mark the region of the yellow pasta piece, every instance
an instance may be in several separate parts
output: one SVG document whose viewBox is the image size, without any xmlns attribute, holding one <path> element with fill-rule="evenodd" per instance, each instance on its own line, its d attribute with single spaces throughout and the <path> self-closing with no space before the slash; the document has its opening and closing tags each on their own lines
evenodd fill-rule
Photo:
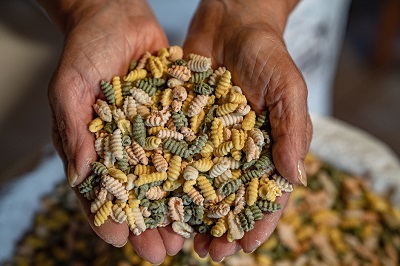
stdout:
<svg viewBox="0 0 400 266">
<path fill-rule="evenodd" d="M 151 127 L 147 129 L 147 134 L 150 135 L 156 136 L 160 130 L 165 129 L 165 127 L 161 126 L 154 126 L 156 127 Z"/>
<path fill-rule="evenodd" d="M 214 200 L 217 196 L 215 191 L 208 179 L 204 176 L 200 175 L 197 179 L 197 184 L 201 191 L 206 201 L 210 201 Z"/>
<path fill-rule="evenodd" d="M 173 93 L 172 89 L 168 88 L 169 89 L 165 89 L 162 94 L 160 100 L 160 102 L 163 107 L 168 106 L 170 106 L 173 100 Z"/>
<path fill-rule="evenodd" d="M 177 178 L 179 179 L 175 180 L 172 180 L 174 181 L 168 180 L 166 180 L 163 185 L 163 189 L 166 191 L 173 191 L 179 188 L 184 183 L 184 179 Z"/>
<path fill-rule="evenodd" d="M 212 160 L 209 158 L 201 158 L 203 159 L 196 160 L 196 161 L 192 163 L 192 166 L 196 168 L 198 171 L 202 172 L 206 172 L 210 170 L 214 164 Z"/>
<path fill-rule="evenodd" d="M 231 74 L 227 69 L 222 75 L 219 80 L 216 88 L 215 93 L 216 98 L 220 98 L 228 93 L 231 86 Z"/>
<path fill-rule="evenodd" d="M 122 90 L 120 78 L 119 76 L 114 76 L 112 79 L 112 83 L 115 96 L 115 103 L 117 107 L 121 107 L 123 103 Z"/>
<path fill-rule="evenodd" d="M 138 179 L 134 181 L 135 185 L 136 186 L 140 186 L 144 184 L 150 183 L 158 181 L 165 181 L 167 178 L 167 173 L 165 172 L 157 172 L 153 173 L 140 175 Z"/>
<path fill-rule="evenodd" d="M 125 212 L 127 216 L 127 224 L 128 222 L 129 229 L 133 231 L 136 227 L 135 222 L 135 218 L 133 214 L 132 209 L 128 206 L 130 205 L 126 205 L 124 209 Z"/>
<path fill-rule="evenodd" d="M 196 185 L 197 181 L 195 180 L 186 180 L 183 184 L 183 192 L 188 193 L 192 188 L 193 190 L 193 186 Z"/>
<path fill-rule="evenodd" d="M 167 48 L 163 47 L 164 48 L 160 48 L 157 53 L 157 55 L 160 59 L 161 61 L 165 61 L 170 55 L 170 54 Z"/>
<path fill-rule="evenodd" d="M 134 172 L 135 175 L 139 175 L 148 174 L 156 172 L 156 170 L 154 166 L 152 166 L 139 164 L 137 165 L 136 166 Z"/>
<path fill-rule="evenodd" d="M 247 100 L 245 96 L 241 93 L 235 92 L 230 92 L 229 97 L 229 101 L 230 103 L 234 103 L 240 105 L 245 105 L 247 104 Z"/>
<path fill-rule="evenodd" d="M 246 190 L 246 202 L 248 206 L 252 206 L 256 202 L 258 195 L 259 179 L 257 178 L 252 178 L 248 185 L 247 189 Z"/>
<path fill-rule="evenodd" d="M 235 159 L 233 160 L 239 161 L 241 160 L 242 154 L 241 150 L 238 150 L 234 148 L 232 148 L 230 152 L 231 152 L 232 159 L 233 158 Z"/>
<path fill-rule="evenodd" d="M 108 171 L 109 175 L 113 177 L 120 182 L 123 183 L 127 182 L 127 175 L 126 177 L 125 173 L 118 169 L 114 168 L 108 168 Z"/>
<path fill-rule="evenodd" d="M 216 237 L 220 237 L 225 233 L 227 232 L 228 228 L 227 216 L 225 216 L 220 218 L 219 218 L 216 224 L 212 227 L 211 232 L 210 232 L 212 236 Z"/>
<path fill-rule="evenodd" d="M 147 71 L 144 69 L 137 69 L 130 71 L 128 75 L 124 76 L 123 79 L 126 82 L 132 82 L 132 83 L 136 81 L 137 80 L 146 78 L 147 74 Z"/>
<path fill-rule="evenodd" d="M 99 117 L 94 119 L 90 122 L 89 127 L 89 131 L 93 133 L 95 133 L 101 130 L 102 128 L 103 130 L 104 125 L 103 120 Z"/>
<path fill-rule="evenodd" d="M 172 181 L 177 180 L 180 174 L 180 169 L 182 161 L 182 159 L 180 156 L 176 155 L 174 155 L 171 159 L 169 163 L 169 167 L 167 171 L 167 176 L 170 181 Z"/>
<path fill-rule="evenodd" d="M 259 191 L 258 192 L 260 198 L 265 199 L 269 201 L 273 202 L 275 201 L 277 196 L 281 196 L 282 194 L 282 192 L 280 188 L 274 180 L 267 180 L 264 184 L 259 187 Z"/>
<path fill-rule="evenodd" d="M 234 179 L 238 179 L 241 175 L 242 173 L 240 169 L 234 169 L 236 170 L 231 170 L 233 180 Z"/>
<path fill-rule="evenodd" d="M 211 157 L 211 156 L 213 152 L 213 148 L 214 150 L 212 142 L 208 141 L 207 142 L 205 146 L 204 146 L 200 152 L 201 156 L 205 158 Z"/>
<path fill-rule="evenodd" d="M 96 213 L 94 219 L 94 225 L 97 226 L 101 226 L 107 219 L 111 212 L 112 206 L 113 205 L 111 201 L 106 201 L 100 208 Z"/>
<path fill-rule="evenodd" d="M 233 206 L 235 201 L 236 195 L 235 193 L 231 193 L 231 194 L 223 199 L 220 204 L 225 204 L 229 206 Z M 257 194 L 257 191 L 256 192 Z"/>
<path fill-rule="evenodd" d="M 221 144 L 215 149 L 214 150 L 214 155 L 218 157 L 222 157 L 226 155 L 231 151 L 233 147 L 233 143 L 232 141 L 228 141 Z"/>
<path fill-rule="evenodd" d="M 160 58 L 152 56 L 149 58 L 148 65 L 150 70 L 154 78 L 161 78 L 163 74 L 164 65 L 163 64 L 160 59 Z"/>
<path fill-rule="evenodd" d="M 195 97 L 196 95 L 194 91 L 192 90 L 190 90 L 188 94 L 186 99 L 184 101 L 182 105 L 182 108 L 181 108 L 184 113 L 187 113 L 189 109 L 189 107 L 191 103 Z"/>
<path fill-rule="evenodd" d="M 169 150 L 165 149 L 163 151 L 163 155 L 165 159 L 169 164 L 170 162 L 170 161 L 173 155 Z"/>
<path fill-rule="evenodd" d="M 162 142 L 163 141 L 159 138 L 154 136 L 150 136 L 145 139 L 145 145 L 143 146 L 144 150 L 148 150 L 148 151 L 152 150 L 157 149 Z"/>
<path fill-rule="evenodd" d="M 200 127 L 200 126 L 204 119 L 205 115 L 205 113 L 203 109 L 198 114 L 192 117 L 191 116 L 190 123 L 190 127 L 195 134 L 198 134 Z"/>
<path fill-rule="evenodd" d="M 244 119 L 242 123 L 242 128 L 245 130 L 250 130 L 254 127 L 256 119 L 256 113 L 254 111 L 250 111 L 244 118 Z"/>
<path fill-rule="evenodd" d="M 235 111 L 238 106 L 238 104 L 234 103 L 227 103 L 220 105 L 216 110 L 216 115 L 218 116 L 222 116 L 226 115 Z"/>
<path fill-rule="evenodd" d="M 236 129 L 232 129 L 232 140 L 234 147 L 236 150 L 240 150 L 243 149 L 244 145 L 245 145 L 246 137 L 245 133 L 241 130 Z"/>
<path fill-rule="evenodd" d="M 211 136 L 211 140 L 215 148 L 216 147 L 217 147 L 222 143 L 223 139 L 223 127 L 221 119 L 215 118 L 212 123 L 211 128 L 211 133 L 210 131 Z"/>
</svg>

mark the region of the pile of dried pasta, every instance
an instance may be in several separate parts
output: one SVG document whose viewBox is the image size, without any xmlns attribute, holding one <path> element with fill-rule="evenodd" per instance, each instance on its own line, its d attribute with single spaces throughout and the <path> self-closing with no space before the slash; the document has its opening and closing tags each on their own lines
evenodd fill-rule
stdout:
<svg viewBox="0 0 400 266">
<path fill-rule="evenodd" d="M 241 88 L 232 84 L 230 72 L 223 67 L 213 70 L 210 58 L 190 53 L 185 59 L 181 47 L 174 46 L 160 49 L 154 56 L 147 52 L 137 63 L 133 63 L 125 76 L 114 76 L 111 81 L 101 81 L 100 86 L 106 99 L 97 99 L 93 106 L 95 116 L 88 129 L 95 134 L 95 149 L 98 155 L 98 161 L 92 163 L 92 173 L 78 188 L 91 202 L 91 211 L 95 213 L 94 224 L 99 227 L 108 219 L 127 224 L 136 236 L 145 230 L 170 225 L 177 234 L 189 239 L 193 232 L 208 233 L 218 238 L 227 232 L 228 241 L 241 239 L 245 233 L 254 228 L 255 221 L 262 219 L 265 212 L 274 212 L 282 207 L 274 201 L 285 192 L 292 192 L 293 186 L 275 171 L 271 156 L 270 129 L 266 112 L 258 115 L 251 108 Z"/>
<path fill-rule="evenodd" d="M 252 254 L 239 253 L 227 258 L 221 263 L 212 263 L 210 258 L 200 259 L 191 247 L 192 242 L 187 241 L 182 251 L 172 257 L 168 256 L 162 265 L 299 265 L 399 265 L 400 243 L 400 210 L 392 205 L 388 200 L 372 192 L 366 180 L 344 173 L 325 164 L 316 158 L 309 155 L 306 161 L 306 170 L 309 177 L 309 188 L 298 187 L 294 190 L 276 231 L 272 234 L 271 238 Z M 95 235 L 82 213 L 73 193 L 66 182 L 59 186 L 53 193 L 42 200 L 43 210 L 36 215 L 32 228 L 20 241 L 11 260 L 4 265 L 116 265 L 120 266 L 135 265 L 151 265 L 137 256 L 130 245 L 126 245 L 121 249 L 108 245 Z"/>
</svg>

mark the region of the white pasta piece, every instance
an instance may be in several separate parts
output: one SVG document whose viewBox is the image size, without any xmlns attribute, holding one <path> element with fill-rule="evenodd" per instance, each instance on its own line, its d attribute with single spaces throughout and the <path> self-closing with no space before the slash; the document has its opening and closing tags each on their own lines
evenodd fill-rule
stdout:
<svg viewBox="0 0 400 266">
<path fill-rule="evenodd" d="M 115 204 L 112 206 L 112 210 L 110 214 L 110 215 L 113 220 L 118 223 L 122 223 L 126 221 L 127 217 L 127 216 L 123 208 L 117 204 Z"/>
<path fill-rule="evenodd" d="M 133 98 L 139 103 L 143 104 L 144 105 L 151 105 L 152 101 L 151 97 L 144 91 L 135 87 L 134 87 L 130 90 L 130 94 L 131 92 Z"/>
<path fill-rule="evenodd" d="M 223 130 L 223 142 L 227 142 L 231 140 L 232 133 L 230 129 L 225 127 Z"/>
<path fill-rule="evenodd" d="M 247 162 L 249 162 L 255 159 L 258 159 L 260 155 L 259 147 L 255 144 L 253 139 L 250 137 L 248 137 L 245 143 L 244 150 L 244 151 L 246 154 L 246 158 Z"/>
<path fill-rule="evenodd" d="M 97 154 L 100 158 L 104 158 L 104 152 L 105 154 L 104 145 L 104 137 L 100 137 L 95 140 L 95 150 Z"/>
<path fill-rule="evenodd" d="M 155 112 L 151 112 L 149 116 L 147 118 L 145 122 L 145 125 L 148 127 L 164 126 L 168 119 L 165 120 L 162 113 L 158 111 L 153 111 Z"/>
<path fill-rule="evenodd" d="M 103 160 L 104 158 L 103 163 L 104 165 L 109 168 L 113 166 L 115 162 L 115 158 L 111 149 L 111 143 L 112 135 L 110 135 L 104 138 L 104 143 L 103 147 L 104 149 Z M 122 137 L 121 140 L 122 142 Z"/>
<path fill-rule="evenodd" d="M 211 58 L 197 54 L 191 53 L 189 54 L 188 55 L 188 59 L 191 60 L 202 60 L 209 61 L 211 64 Z"/>
<path fill-rule="evenodd" d="M 157 172 L 166 172 L 168 169 L 168 163 L 162 155 L 158 153 L 154 153 L 152 156 L 152 160 L 153 164 L 156 169 Z"/>
<path fill-rule="evenodd" d="M 238 86 L 234 85 L 236 86 L 232 86 L 231 88 L 231 92 L 236 92 L 242 94 L 243 94 L 242 89 Z"/>
<path fill-rule="evenodd" d="M 226 127 L 233 126 L 233 125 L 241 123 L 243 120 L 243 116 L 239 116 L 231 114 L 228 114 L 218 118 L 222 121 L 223 126 Z"/>
<path fill-rule="evenodd" d="M 251 109 L 250 105 L 245 105 L 243 104 L 238 106 L 233 114 L 233 115 L 238 116 L 244 116 L 248 114 L 251 110 Z"/>
<path fill-rule="evenodd" d="M 151 212 L 149 211 L 147 207 L 143 206 L 140 206 L 139 208 L 142 214 L 142 216 L 146 218 L 151 216 Z"/>
<path fill-rule="evenodd" d="M 113 195 L 118 199 L 122 201 L 127 201 L 129 195 L 123 184 L 114 178 L 110 176 L 107 175 L 103 177 L 102 181 L 102 185 L 107 191 Z"/>
<path fill-rule="evenodd" d="M 132 230 L 135 235 L 139 235 L 146 230 L 146 224 L 145 224 L 143 216 L 139 208 L 132 208 L 132 212 L 135 219 L 135 223 L 136 227 Z"/>
<path fill-rule="evenodd" d="M 198 205 L 203 206 L 204 198 L 199 191 L 195 190 L 197 189 L 193 187 L 187 194 L 193 202 L 194 203 Z"/>
<path fill-rule="evenodd" d="M 228 215 L 228 231 L 227 238 L 229 242 L 231 242 L 235 240 L 240 239 L 244 236 L 244 231 L 239 220 L 238 216 L 236 215 L 231 211 L 230 211 Z"/>
<path fill-rule="evenodd" d="M 178 197 L 170 197 L 168 203 L 168 208 L 170 216 L 173 221 L 178 221 L 183 222 L 184 218 L 184 207 L 182 199 Z"/>
<path fill-rule="evenodd" d="M 293 190 L 293 184 L 280 175 L 274 174 L 272 177 L 273 180 L 275 180 L 276 184 L 280 187 L 281 191 L 288 192 L 292 192 Z"/>
<path fill-rule="evenodd" d="M 96 103 L 92 106 L 95 111 L 103 121 L 107 122 L 111 122 L 112 120 L 112 115 L 111 110 L 108 104 L 104 101 L 100 99 L 97 99 Z"/>
<path fill-rule="evenodd" d="M 146 66 L 149 58 L 152 56 L 150 52 L 148 51 L 147 50 L 145 54 L 143 54 L 143 55 L 140 59 L 135 69 L 144 69 Z"/>
<path fill-rule="evenodd" d="M 113 133 L 111 137 L 110 146 L 113 156 L 118 159 L 123 159 L 123 153 L 122 138 L 121 131 L 120 129 L 116 129 Z"/>
<path fill-rule="evenodd" d="M 180 130 L 180 131 L 183 135 L 186 141 L 190 142 L 194 140 L 196 137 L 196 135 L 191 128 L 186 127 L 182 127 Z"/>
<path fill-rule="evenodd" d="M 200 113 L 205 106 L 206 106 L 209 96 L 205 95 L 196 95 L 192 102 L 190 103 L 188 112 L 188 116 L 191 117 L 192 117 Z"/>
<path fill-rule="evenodd" d="M 128 160 L 129 164 L 133 166 L 138 164 L 139 163 L 139 159 L 138 158 L 135 154 L 133 150 L 132 146 L 128 145 L 130 146 L 126 146 L 125 148 L 126 154 L 127 152 Z"/>
<path fill-rule="evenodd" d="M 188 95 L 186 90 L 185 87 L 178 85 L 173 88 L 173 98 L 181 102 L 182 102 L 186 99 Z"/>
<path fill-rule="evenodd" d="M 137 114 L 141 115 L 144 118 L 142 119 L 146 119 L 150 114 L 150 109 L 145 105 L 140 103 L 136 103 L 136 106 Z"/>
<path fill-rule="evenodd" d="M 226 160 L 222 160 L 218 162 L 214 164 L 214 165 L 211 169 L 209 174 L 211 178 L 214 178 L 220 175 L 230 167 L 230 165 L 228 161 Z"/>
<path fill-rule="evenodd" d="M 126 190 L 128 191 L 132 190 L 135 186 L 134 187 L 134 182 L 138 177 L 135 175 L 130 173 L 130 174 L 127 175 L 127 181 L 125 187 Z"/>
<path fill-rule="evenodd" d="M 136 102 L 134 98 L 131 96 L 129 96 L 125 98 L 123 106 L 123 110 L 127 118 L 132 122 L 133 122 L 137 114 Z"/>
<path fill-rule="evenodd" d="M 191 72 L 187 67 L 183 66 L 179 66 L 173 65 L 171 69 L 170 67 L 168 70 L 168 74 L 175 78 L 185 82 L 188 81 L 191 76 Z"/>
<path fill-rule="evenodd" d="M 249 135 L 254 141 L 254 143 L 258 146 L 264 144 L 264 136 L 260 129 L 256 128 L 254 128 L 250 130 Z"/>
<path fill-rule="evenodd" d="M 178 112 L 179 111 L 182 109 L 182 103 L 184 102 L 179 101 L 175 99 L 174 99 L 171 104 L 172 111 Z"/>
<path fill-rule="evenodd" d="M 170 88 L 173 88 L 178 86 L 182 86 L 184 83 L 184 81 L 174 78 L 170 78 L 167 82 L 167 86 Z"/>
<path fill-rule="evenodd" d="M 189 59 L 187 66 L 191 71 L 198 72 L 204 72 L 211 68 L 212 63 L 210 58 L 195 58 L 190 60 Z"/>
<path fill-rule="evenodd" d="M 183 134 L 176 131 L 174 131 L 167 129 L 162 129 L 158 132 L 157 137 L 163 139 L 172 138 L 178 140 L 183 140 L 184 136 Z"/>
<path fill-rule="evenodd" d="M 120 109 L 119 108 L 115 108 L 114 110 L 113 108 L 112 115 L 113 117 L 116 122 L 118 122 L 122 120 L 126 119 L 125 113 Z"/>
<path fill-rule="evenodd" d="M 96 213 L 100 208 L 106 201 L 106 196 L 108 192 L 103 187 L 99 192 L 97 196 L 91 204 L 90 208 L 91 212 L 92 213 Z"/>
<path fill-rule="evenodd" d="M 225 171 L 220 175 L 214 178 L 214 185 L 219 187 L 223 182 L 227 181 L 227 180 L 232 178 L 232 173 L 230 169 L 228 169 Z"/>
<path fill-rule="evenodd" d="M 199 175 L 199 171 L 194 167 L 190 165 L 187 165 L 185 169 L 183 175 L 184 179 L 187 180 L 195 180 L 197 179 Z"/>
<path fill-rule="evenodd" d="M 244 184 L 242 184 L 237 191 L 235 196 L 235 200 L 234 203 L 235 207 L 233 211 L 233 213 L 237 215 L 237 214 L 241 213 L 244 208 L 245 204 L 245 192 L 246 192 Z"/>
<path fill-rule="evenodd" d="M 168 59 L 173 62 L 174 61 L 178 60 L 183 58 L 183 51 L 181 47 L 179 46 L 170 46 L 168 49 L 169 54 Z"/>
<path fill-rule="evenodd" d="M 158 200 L 166 197 L 168 193 L 160 186 L 153 186 L 155 187 L 151 187 L 146 193 L 146 198 L 150 200 Z"/>
<path fill-rule="evenodd" d="M 140 163 L 146 165 L 148 164 L 148 159 L 144 150 L 142 146 L 135 141 L 132 141 L 132 145 L 131 143 L 132 148 L 132 152 L 135 154 L 136 158 L 138 158 Z"/>
<path fill-rule="evenodd" d="M 183 237 L 188 239 L 194 231 L 194 229 L 188 224 L 184 222 L 181 222 L 177 221 L 172 223 L 172 228 L 174 232 L 182 236 Z"/>
</svg>

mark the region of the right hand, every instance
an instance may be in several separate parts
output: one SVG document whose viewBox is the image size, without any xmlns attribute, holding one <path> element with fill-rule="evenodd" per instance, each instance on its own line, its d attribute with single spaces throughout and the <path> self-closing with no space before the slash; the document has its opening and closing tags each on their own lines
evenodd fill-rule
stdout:
<svg viewBox="0 0 400 266">
<path fill-rule="evenodd" d="M 173 232 L 171 227 L 148 230 L 136 237 L 130 232 L 126 223 L 118 224 L 109 219 L 102 226 L 97 227 L 93 225 L 94 215 L 90 211 L 90 202 L 79 193 L 76 186 L 88 176 L 91 170 L 91 162 L 96 161 L 97 157 L 94 147 L 94 136 L 88 129 L 88 124 L 93 118 L 94 113 L 92 107 L 97 98 L 104 97 L 99 85 L 100 80 L 109 80 L 116 75 L 122 76 L 126 74 L 131 58 L 137 59 L 147 51 L 154 52 L 160 48 L 168 46 L 166 37 L 146 2 L 142 0 L 109 1 L 103 0 L 93 0 L 81 1 L 69 0 L 64 16 L 65 46 L 57 69 L 52 79 L 48 93 L 53 119 L 53 138 L 55 146 L 64 163 L 70 183 L 76 193 L 90 224 L 95 232 L 105 241 L 115 246 L 121 247 L 129 240 L 138 254 L 144 259 L 156 264 L 164 260 L 166 253 L 171 255 L 175 254 L 182 248 L 183 238 Z"/>
</svg>

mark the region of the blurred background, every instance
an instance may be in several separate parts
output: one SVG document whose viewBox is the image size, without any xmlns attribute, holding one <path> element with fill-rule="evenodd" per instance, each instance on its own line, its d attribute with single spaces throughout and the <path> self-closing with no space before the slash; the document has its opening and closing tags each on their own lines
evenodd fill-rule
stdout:
<svg viewBox="0 0 400 266">
<path fill-rule="evenodd" d="M 324 23 L 314 22 L 312 18 L 325 15 L 318 10 L 310 15 L 303 25 L 310 23 L 315 29 L 312 42 L 301 42 L 310 38 L 304 37 L 302 24 L 295 20 L 288 22 L 297 25 L 287 37 L 289 51 L 297 53 L 294 58 L 305 75 L 310 91 L 310 111 L 316 114 L 335 117 L 361 129 L 387 144 L 395 153 L 400 156 L 400 1 L 396 0 L 376 1 L 372 0 L 335 1 L 337 18 Z M 16 179 L 31 171 L 36 171 L 44 158 L 54 156 L 54 151 L 51 141 L 51 115 L 47 100 L 47 87 L 62 49 L 63 38 L 38 6 L 32 1 L 16 0 L 1 0 L 0 6 L 0 146 L 3 150 L 0 154 L 0 193 L 7 181 Z M 179 34 L 171 30 L 178 22 L 161 20 L 173 44 L 182 44 L 186 29 Z M 324 68 L 323 64 L 327 60 L 331 63 L 323 79 L 314 74 Z M 150 1 L 157 14 L 163 11 L 162 5 L 156 1 Z M 54 163 L 58 168 L 53 173 L 58 176 L 63 176 L 61 164 L 57 159 Z M 333 47 L 326 54 L 319 48 L 325 46 Z M 195 6 L 198 1 L 194 1 L 187 5 Z M 184 16 L 191 17 L 193 9 Z M 335 30 L 335 34 L 327 34 Z"/>
</svg>

